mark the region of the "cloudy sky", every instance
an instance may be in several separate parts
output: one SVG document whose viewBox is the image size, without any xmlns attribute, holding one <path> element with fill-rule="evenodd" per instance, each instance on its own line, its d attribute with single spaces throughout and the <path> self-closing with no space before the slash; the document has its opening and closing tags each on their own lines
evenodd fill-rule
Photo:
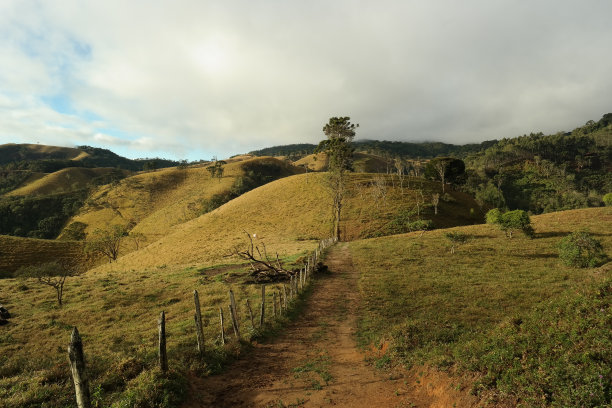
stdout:
<svg viewBox="0 0 612 408">
<path fill-rule="evenodd" d="M 458 144 L 514 136 L 539 130 L 548 133 L 572 129 L 612 111 L 612 3 L 608 0 L 465 0 L 403 0 L 391 1 L 319 0 L 300 1 L 204 0 L 166 1 L 148 0 L 0 0 L 0 143 L 36 143 L 67 146 L 86 144 L 108 148 L 129 157 L 164 157 L 190 160 L 235 154 L 274 145 L 305 142 L 316 143 L 323 138 L 321 129 L 330 116 L 349 116 L 360 125 L 357 138 L 412 141 L 435 140 Z"/>
</svg>

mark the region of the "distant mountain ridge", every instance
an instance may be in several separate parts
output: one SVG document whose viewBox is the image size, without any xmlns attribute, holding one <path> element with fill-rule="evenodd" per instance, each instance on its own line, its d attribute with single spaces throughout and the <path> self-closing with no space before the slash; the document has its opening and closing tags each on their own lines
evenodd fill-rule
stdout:
<svg viewBox="0 0 612 408">
<path fill-rule="evenodd" d="M 420 158 L 432 158 L 438 156 L 446 156 L 451 155 L 460 157 L 483 150 L 497 143 L 497 140 L 485 141 L 481 143 L 473 144 L 457 145 L 440 142 L 412 142 L 390 141 L 368 140 L 358 140 L 353 143 L 354 151 L 368 153 L 378 155 L 383 157 L 388 156 L 400 156 L 413 159 Z M 296 160 L 311 154 L 315 151 L 317 145 L 313 144 L 290 144 L 288 145 L 275 146 L 249 152 L 249 154 L 260 156 L 284 156 Z"/>
<path fill-rule="evenodd" d="M 74 148 L 33 144 L 11 144 L 0 145 L 0 165 L 6 170 L 28 170 L 48 173 L 71 167 L 87 167 L 91 168 L 102 167 L 116 167 L 124 170 L 141 171 L 147 165 L 158 168 L 172 167 L 178 165 L 176 161 L 158 158 L 146 159 L 130 159 L 120 156 L 110 150 L 88 146 L 78 146 Z"/>
</svg>

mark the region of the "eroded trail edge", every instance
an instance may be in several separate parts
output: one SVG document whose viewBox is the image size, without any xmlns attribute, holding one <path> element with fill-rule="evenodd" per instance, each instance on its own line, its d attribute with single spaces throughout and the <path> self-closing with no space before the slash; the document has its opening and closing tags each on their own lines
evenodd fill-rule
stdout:
<svg viewBox="0 0 612 408">
<path fill-rule="evenodd" d="M 405 387 L 402 379 L 390 379 L 389 373 L 378 372 L 364 361 L 364 355 L 357 347 L 355 341 L 356 320 L 359 303 L 358 279 L 360 273 L 354 269 L 347 244 L 338 244 L 330 250 L 325 260 L 331 272 L 328 276 L 318 278 L 314 291 L 302 316 L 288 327 L 280 337 L 265 344 L 258 344 L 248 356 L 232 365 L 229 370 L 222 374 L 195 381 L 191 385 L 189 401 L 183 407 L 276 407 L 301 406 L 308 407 L 331 406 L 362 407 L 382 406 L 387 407 L 411 406 L 406 394 L 401 389 Z"/>
</svg>

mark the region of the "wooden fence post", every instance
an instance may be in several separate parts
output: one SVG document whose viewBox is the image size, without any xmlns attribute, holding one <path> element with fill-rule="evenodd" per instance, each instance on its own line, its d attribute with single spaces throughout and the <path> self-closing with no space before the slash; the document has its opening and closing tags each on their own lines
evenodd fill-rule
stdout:
<svg viewBox="0 0 612 408">
<path fill-rule="evenodd" d="M 303 291 L 303 273 L 302 269 L 300 269 L 299 274 L 299 290 L 300 292 Z"/>
<path fill-rule="evenodd" d="M 196 328 L 197 344 L 197 348 L 201 356 L 205 351 L 205 345 L 203 331 L 203 326 L 201 312 L 198 290 L 194 290 L 195 315 L 194 316 Z"/>
<path fill-rule="evenodd" d="M 235 336 L 236 336 L 237 340 L 241 339 L 240 333 L 235 311 L 231 303 L 230 303 L 229 307 L 230 315 Z"/>
<path fill-rule="evenodd" d="M 232 290 L 230 288 L 229 292 L 230 302 L 230 313 L 234 332 L 238 340 L 240 340 L 241 339 L 239 327 L 239 321 L 234 294 Z"/>
<path fill-rule="evenodd" d="M 166 372 L 168 369 L 167 355 L 166 344 L 165 319 L 165 313 L 166 312 L 162 311 L 159 318 L 158 323 L 159 340 L 158 347 L 159 365 L 162 372 Z"/>
<path fill-rule="evenodd" d="M 255 326 L 253 314 L 249 299 L 247 299 L 246 302 L 246 304 L 250 319 L 252 326 L 253 329 L 255 329 Z"/>
<path fill-rule="evenodd" d="M 272 292 L 272 312 L 274 315 L 274 317 L 278 317 L 278 311 L 276 308 L 276 292 Z"/>
<path fill-rule="evenodd" d="M 220 317 L 221 335 L 221 341 L 222 345 L 224 345 L 226 344 L 224 328 L 224 317 L 222 307 L 219 307 Z"/>
<path fill-rule="evenodd" d="M 85 365 L 82 340 L 76 327 L 72 330 L 71 340 L 68 348 L 68 352 L 72 375 L 73 381 L 75 387 L 76 399 L 78 408 L 90 408 L 91 406 L 90 396 L 87 376 L 85 370 Z"/>
<path fill-rule="evenodd" d="M 287 294 L 287 287 L 284 283 L 283 286 L 283 297 L 284 307 L 285 311 L 286 311 L 288 307 Z"/>
<path fill-rule="evenodd" d="M 260 327 L 264 327 L 263 326 L 265 322 L 265 285 L 262 285 L 261 288 L 261 306 L 260 323 Z"/>
<path fill-rule="evenodd" d="M 293 274 L 290 278 L 290 288 L 289 286 L 290 294 L 290 300 L 293 300 L 294 296 L 294 277 Z"/>
</svg>

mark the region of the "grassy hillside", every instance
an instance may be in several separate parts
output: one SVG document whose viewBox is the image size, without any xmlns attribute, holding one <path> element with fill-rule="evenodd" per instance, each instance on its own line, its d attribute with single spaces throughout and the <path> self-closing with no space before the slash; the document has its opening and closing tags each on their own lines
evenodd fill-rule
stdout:
<svg viewBox="0 0 612 408">
<path fill-rule="evenodd" d="M 86 257 L 83 252 L 83 243 L 72 241 L 60 241 L 23 238 L 0 235 L 0 278 L 12 276 L 12 273 L 23 266 L 36 265 L 54 260 L 59 262 L 66 261 L 77 261 L 84 266 L 91 266 L 91 260 Z"/>
<path fill-rule="evenodd" d="M 43 195 L 62 193 L 89 187 L 96 178 L 101 178 L 119 170 L 112 168 L 83 168 L 73 167 L 63 169 L 53 173 L 44 175 L 41 178 L 39 173 L 35 173 L 26 180 L 22 186 L 6 194 L 8 196 Z M 121 173 L 123 177 L 130 173 L 124 170 Z"/>
<path fill-rule="evenodd" d="M 199 216 L 205 211 L 209 200 L 231 190 L 237 182 L 245 177 L 245 166 L 271 166 L 277 168 L 280 177 L 292 174 L 296 171 L 285 163 L 271 158 L 250 158 L 234 158 L 225 166 L 222 179 L 212 178 L 205 165 L 183 168 L 171 168 L 145 173 L 141 173 L 125 179 L 115 185 L 102 186 L 92 194 L 80 212 L 68 223 L 81 222 L 87 225 L 85 233 L 89 234 L 98 228 L 104 228 L 111 224 L 132 225 L 134 231 L 145 235 L 148 242 L 152 242 L 170 233 L 177 226 Z"/>
<path fill-rule="evenodd" d="M 286 177 L 246 193 L 215 210 L 183 224 L 177 224 L 171 233 L 139 251 L 128 255 L 111 267 L 117 269 L 125 269 L 162 264 L 175 265 L 214 264 L 228 254 L 234 246 L 244 241 L 244 230 L 262 237 L 270 249 L 286 255 L 300 252 L 310 248 L 316 240 L 328 237 L 331 231 L 331 209 L 330 198 L 323 184 L 324 174 L 312 173 Z M 402 192 L 396 178 L 390 176 L 369 174 L 350 174 L 349 179 L 349 188 L 352 192 L 347 199 L 341 228 L 344 239 L 351 240 L 366 236 L 385 235 L 405 231 L 412 221 L 416 221 L 415 202 L 419 199 L 421 211 L 420 217 L 430 219 L 439 227 L 469 224 L 482 221 L 482 217 L 470 214 L 470 208 L 478 208 L 476 203 L 467 195 L 452 191 L 447 197 L 448 202 L 440 202 L 438 215 L 434 215 L 430 204 L 421 202 L 430 200 L 431 193 L 439 190 L 439 183 L 417 180 L 407 181 Z M 165 221 L 151 216 L 139 231 L 144 231 L 144 225 L 157 225 Z M 157 214 L 164 214 L 161 209 Z"/>
<path fill-rule="evenodd" d="M 492 395 L 493 400 L 503 400 L 514 406 L 605 406 L 610 403 L 612 374 L 612 323 L 610 312 L 612 297 L 612 270 L 609 264 L 597 269 L 578 269 L 562 266 L 554 245 L 571 231 L 587 228 L 601 241 L 609 256 L 612 251 L 612 237 L 608 228 L 612 223 L 612 209 L 598 208 L 554 213 L 533 217 L 536 239 L 520 236 L 510 239 L 492 226 L 478 225 L 452 229 L 467 235 L 468 241 L 451 254 L 450 243 L 444 236 L 447 230 L 392 236 L 354 242 L 351 247 L 355 265 L 362 273 L 360 289 L 364 301 L 358 337 L 364 345 L 390 343 L 390 352 L 379 364 L 392 360 L 410 365 L 423 363 L 461 372 L 475 372 L 479 379 L 473 391 Z"/>
<path fill-rule="evenodd" d="M 386 173 L 388 168 L 392 168 L 392 165 L 387 164 L 388 161 L 383 157 L 372 154 L 359 152 L 355 152 L 353 157 L 354 161 L 353 167 L 356 172 L 365 173 Z M 308 166 L 308 169 L 314 171 L 326 171 L 328 163 L 327 158 L 325 153 L 320 153 L 316 154 L 310 154 L 294 162 L 294 165 L 301 166 Z"/>
</svg>

